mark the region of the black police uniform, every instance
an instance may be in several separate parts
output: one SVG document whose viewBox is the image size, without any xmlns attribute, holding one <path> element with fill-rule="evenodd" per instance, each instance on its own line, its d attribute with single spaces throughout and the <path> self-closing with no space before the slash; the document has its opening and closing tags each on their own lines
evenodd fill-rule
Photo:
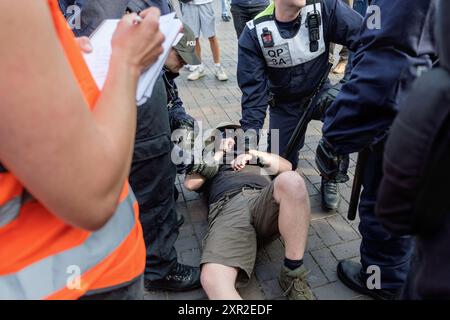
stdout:
<svg viewBox="0 0 450 320">
<path fill-rule="evenodd" d="M 411 0 L 407 1 L 375 0 L 371 4 L 378 6 L 381 12 L 381 28 L 373 27 L 368 19 L 375 19 L 372 15 L 367 15 L 360 35 L 361 45 L 354 58 L 352 74 L 348 82 L 344 84 L 338 98 L 327 111 L 322 134 L 335 155 L 343 155 L 370 148 L 368 159 L 362 175 L 363 190 L 359 207 L 360 222 L 359 227 L 362 236 L 361 253 L 361 265 L 347 261 L 341 262 L 338 267 L 338 274 L 343 281 L 354 289 L 377 298 L 388 298 L 403 285 L 408 272 L 413 245 L 411 237 L 399 237 L 391 235 L 382 227 L 374 213 L 375 205 L 382 176 L 383 143 L 399 108 L 400 101 L 414 80 L 419 76 L 421 71 L 430 68 L 437 52 L 434 40 L 433 27 L 436 1 L 432 0 Z M 381 291 L 367 290 L 366 283 L 370 266 L 379 266 L 381 273 Z"/>
<path fill-rule="evenodd" d="M 438 38 L 440 50 L 440 66 L 426 73 L 415 83 L 411 93 L 402 104 L 401 110 L 394 123 L 387 143 L 384 158 L 384 175 L 381 185 L 376 210 L 382 224 L 390 232 L 397 235 L 416 235 L 416 250 L 408 277 L 402 295 L 402 299 L 450 299 L 450 280 L 449 276 L 450 264 L 450 210 L 448 206 L 448 183 L 450 176 L 450 44 L 447 40 L 447 33 L 450 27 L 448 16 L 450 12 L 450 2 L 442 0 L 438 10 Z"/>
</svg>

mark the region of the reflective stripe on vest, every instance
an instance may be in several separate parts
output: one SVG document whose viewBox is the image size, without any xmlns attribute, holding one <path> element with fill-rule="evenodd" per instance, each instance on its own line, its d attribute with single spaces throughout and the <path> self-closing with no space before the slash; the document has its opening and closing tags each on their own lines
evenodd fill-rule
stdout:
<svg viewBox="0 0 450 320">
<path fill-rule="evenodd" d="M 5 226 L 17 217 L 20 211 L 22 201 L 22 197 L 21 196 L 17 196 L 6 203 L 4 205 L 0 206 L 0 228 Z"/>
<path fill-rule="evenodd" d="M 79 270 L 82 284 L 82 275 L 100 263 L 119 247 L 136 225 L 133 206 L 136 200 L 130 188 L 129 189 L 129 194 L 119 205 L 112 218 L 99 230 L 93 233 L 80 245 L 54 255 L 47 257 L 12 274 L 0 276 L 0 299 L 44 299 L 54 293 L 66 287 L 73 278 L 73 270 Z"/>
</svg>

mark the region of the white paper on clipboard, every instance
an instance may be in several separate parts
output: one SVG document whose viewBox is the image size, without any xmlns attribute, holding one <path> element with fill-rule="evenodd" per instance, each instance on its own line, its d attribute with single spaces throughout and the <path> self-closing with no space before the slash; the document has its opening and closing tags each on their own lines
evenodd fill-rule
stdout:
<svg viewBox="0 0 450 320">
<path fill-rule="evenodd" d="M 178 34 L 182 24 L 180 20 L 175 18 L 175 13 L 171 13 L 160 17 L 160 23 L 159 27 L 165 38 L 163 45 L 163 52 L 152 66 L 142 73 L 139 80 L 136 95 L 136 101 L 139 106 L 151 96 L 154 85 L 162 69 L 171 48 L 179 37 Z M 112 51 L 111 45 L 111 41 L 119 20 L 113 19 L 105 20 L 93 34 L 90 39 L 93 50 L 90 54 L 84 54 L 84 58 L 99 89 L 103 88 L 108 73 L 110 60 Z"/>
</svg>

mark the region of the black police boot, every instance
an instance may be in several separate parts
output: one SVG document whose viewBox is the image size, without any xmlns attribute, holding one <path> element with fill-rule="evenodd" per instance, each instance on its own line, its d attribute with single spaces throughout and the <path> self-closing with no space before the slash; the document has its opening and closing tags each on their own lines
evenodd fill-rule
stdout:
<svg viewBox="0 0 450 320">
<path fill-rule="evenodd" d="M 327 211 L 335 210 L 338 208 L 340 201 L 340 196 L 338 183 L 333 182 L 325 180 L 322 177 L 321 190 L 322 208 Z"/>
<path fill-rule="evenodd" d="M 145 279 L 145 287 L 148 291 L 157 290 L 180 291 L 186 291 L 195 289 L 201 287 L 200 278 L 200 268 L 196 267 L 188 266 L 177 262 L 177 263 L 167 275 L 163 279 L 159 280 L 152 281 Z"/>
<path fill-rule="evenodd" d="M 384 289 L 368 289 L 366 283 L 363 279 L 362 274 L 362 265 L 358 263 L 348 260 L 343 260 L 338 263 L 337 270 L 337 274 L 339 279 L 348 287 L 353 290 L 357 292 L 371 297 L 376 300 L 394 300 L 398 296 L 398 292 Z"/>
</svg>

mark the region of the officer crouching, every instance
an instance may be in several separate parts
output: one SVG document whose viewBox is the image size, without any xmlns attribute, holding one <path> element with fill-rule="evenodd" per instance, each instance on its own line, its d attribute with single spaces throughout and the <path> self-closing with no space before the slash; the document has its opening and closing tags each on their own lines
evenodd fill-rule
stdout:
<svg viewBox="0 0 450 320">
<path fill-rule="evenodd" d="M 275 146 L 269 137 L 269 150 L 273 153 L 284 153 L 294 130 L 305 111 L 306 100 L 317 88 L 329 66 L 329 50 L 331 42 L 343 45 L 353 51 L 358 47 L 357 36 L 362 23 L 362 17 L 340 0 L 275 0 L 267 8 L 248 23 L 239 40 L 237 77 L 239 86 L 242 92 L 242 115 L 241 124 L 244 130 L 253 129 L 259 131 L 263 126 L 268 104 L 270 104 L 270 130 L 279 129 L 279 145 Z M 339 91 L 337 87 L 332 87 L 328 79 L 313 100 L 313 119 L 322 120 L 325 109 L 330 105 Z M 322 180 L 322 202 L 324 210 L 333 210 L 338 207 L 340 200 L 338 185 L 335 181 Z M 298 163 L 298 153 L 304 144 L 304 132 L 299 143 L 294 146 L 293 151 L 287 158 L 296 169 Z M 342 168 L 343 172 L 348 168 Z"/>
</svg>

